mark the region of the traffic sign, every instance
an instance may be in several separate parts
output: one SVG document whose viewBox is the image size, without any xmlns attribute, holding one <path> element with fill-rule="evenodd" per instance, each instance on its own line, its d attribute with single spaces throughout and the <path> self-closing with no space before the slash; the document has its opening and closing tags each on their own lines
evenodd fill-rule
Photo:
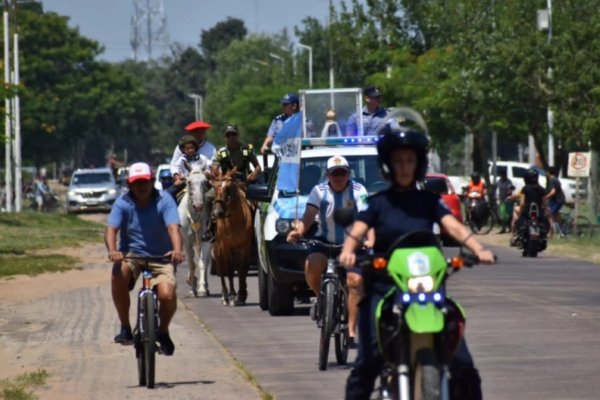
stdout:
<svg viewBox="0 0 600 400">
<path fill-rule="evenodd" d="M 575 152 L 573 153 L 569 153 L 567 175 L 570 177 L 588 177 L 590 174 L 591 152 Z"/>
</svg>

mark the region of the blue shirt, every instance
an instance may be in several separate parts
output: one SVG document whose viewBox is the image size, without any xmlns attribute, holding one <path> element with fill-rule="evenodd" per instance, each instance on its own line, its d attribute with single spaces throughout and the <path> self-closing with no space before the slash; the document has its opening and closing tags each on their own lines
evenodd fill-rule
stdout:
<svg viewBox="0 0 600 400">
<path fill-rule="evenodd" d="M 378 108 L 375 112 L 370 114 L 366 106 L 362 108 L 363 136 L 376 136 L 380 127 L 388 113 L 388 110 L 384 108 Z M 359 136 L 358 123 L 358 115 L 355 113 L 348 118 L 346 129 L 346 136 Z"/>
<path fill-rule="evenodd" d="M 282 127 L 284 122 L 289 116 L 285 114 L 280 114 L 273 119 L 267 133 L 267 136 L 274 138 L 276 134 L 280 131 Z"/>
<path fill-rule="evenodd" d="M 167 226 L 174 224 L 181 225 L 176 204 L 172 196 L 165 192 L 155 190 L 151 201 L 145 208 L 139 208 L 128 193 L 121 195 L 114 203 L 108 219 L 108 225 L 117 228 L 120 234 L 119 251 L 124 253 L 131 252 L 138 255 L 145 256 L 162 255 L 172 250 L 172 245 L 168 233 Z"/>
<path fill-rule="evenodd" d="M 432 230 L 434 222 L 439 223 L 444 216 L 451 213 L 439 195 L 423 190 L 417 190 L 399 191 L 392 188 L 372 195 L 368 199 L 368 208 L 358 214 L 357 220 L 366 223 L 370 228 L 374 228 L 376 237 L 374 249 L 378 253 L 384 253 L 388 251 L 390 246 L 402 235 L 417 230 Z"/>
</svg>

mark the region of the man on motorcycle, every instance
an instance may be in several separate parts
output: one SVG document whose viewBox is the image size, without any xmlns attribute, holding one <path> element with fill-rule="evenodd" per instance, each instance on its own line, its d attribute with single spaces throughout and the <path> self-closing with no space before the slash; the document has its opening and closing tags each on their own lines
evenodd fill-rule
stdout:
<svg viewBox="0 0 600 400">
<path fill-rule="evenodd" d="M 529 212 L 532 204 L 537 205 L 538 210 L 543 232 L 545 236 L 549 230 L 550 225 L 546 217 L 550 215 L 547 204 L 546 195 L 546 190 L 538 183 L 539 179 L 539 174 L 536 169 L 531 168 L 526 171 L 524 178 L 525 185 L 522 189 L 518 207 L 514 217 L 512 229 L 513 235 L 511 239 L 511 244 L 513 247 L 518 239 L 519 229 L 526 221 L 529 216 Z"/>
<path fill-rule="evenodd" d="M 360 241 L 371 227 L 375 230 L 374 252 L 379 253 L 387 252 L 396 239 L 409 232 L 420 230 L 432 230 L 434 221 L 444 227 L 453 238 L 467 247 L 484 263 L 494 263 L 494 254 L 484 248 L 466 228 L 451 213 L 439 196 L 427 191 L 418 189 L 418 182 L 423 180 L 428 166 L 429 139 L 426 134 L 413 128 L 404 127 L 392 119 L 384 128 L 377 144 L 379 165 L 382 173 L 391 183 L 390 188 L 371 196 L 368 200 L 368 209 L 359 213 L 346 240 L 339 258 L 341 264 L 347 267 L 354 267 L 356 260 L 355 251 Z M 389 282 L 374 278 L 365 287 L 365 296 L 360 306 L 359 331 L 359 351 L 354 367 L 348 379 L 346 389 L 346 399 L 370 399 L 374 384 L 382 369 L 383 359 L 379 351 L 375 334 L 375 319 L 377 305 L 391 287 Z M 462 375 L 464 381 L 468 382 L 474 398 L 481 398 L 480 379 L 464 340 L 461 340 L 456 356 L 451 361 L 451 374 L 456 377 Z"/>
</svg>

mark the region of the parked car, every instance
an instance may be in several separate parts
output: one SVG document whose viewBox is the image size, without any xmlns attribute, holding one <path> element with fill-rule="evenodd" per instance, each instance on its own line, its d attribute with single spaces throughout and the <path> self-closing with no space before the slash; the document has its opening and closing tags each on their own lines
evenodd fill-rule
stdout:
<svg viewBox="0 0 600 400">
<path fill-rule="evenodd" d="M 539 183 L 541 186 L 546 187 L 546 173 L 543 169 L 524 163 L 509 161 L 496 161 L 496 172 L 505 171 L 507 176 L 512 182 L 515 187 L 515 191 L 516 193 L 520 192 L 524 184 L 523 178 L 527 169 L 534 167 L 539 173 Z M 576 180 L 564 177 L 559 177 L 563 191 L 565 195 L 566 202 L 570 204 L 574 203 L 575 199 L 576 185 Z M 580 182 L 579 189 L 579 199 L 587 199 L 587 190 L 586 185 L 582 182 Z M 493 180 L 495 175 L 492 169 L 492 163 L 489 161 L 489 168 L 490 180 Z"/>
<path fill-rule="evenodd" d="M 425 189 L 441 196 L 442 199 L 453 215 L 456 218 L 462 223 L 463 219 L 461 201 L 458 193 L 447 175 L 440 173 L 427 173 L 425 179 Z M 440 236 L 444 245 L 451 246 L 457 245 L 456 241 L 450 237 L 444 229 L 441 229 Z"/>
<path fill-rule="evenodd" d="M 110 211 L 112 205 L 121 192 L 112 173 L 109 168 L 95 168 L 93 169 L 79 169 L 74 172 L 71 177 L 66 200 L 66 212 L 73 213 L 85 211 Z"/>
</svg>

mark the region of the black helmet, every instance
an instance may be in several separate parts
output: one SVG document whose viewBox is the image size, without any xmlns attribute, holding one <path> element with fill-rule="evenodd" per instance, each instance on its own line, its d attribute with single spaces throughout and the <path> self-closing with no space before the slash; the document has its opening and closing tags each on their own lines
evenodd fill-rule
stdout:
<svg viewBox="0 0 600 400">
<path fill-rule="evenodd" d="M 197 140 L 194 136 L 190 135 L 184 135 L 179 141 L 178 145 L 181 151 L 183 151 L 183 148 L 185 144 L 190 143 L 194 144 L 196 151 L 199 149 L 199 144 Z"/>
<path fill-rule="evenodd" d="M 529 168 L 525 173 L 524 180 L 526 184 L 536 184 L 538 183 L 539 175 L 538 171 L 534 168 Z"/>
<path fill-rule="evenodd" d="M 473 183 L 478 184 L 480 181 L 481 180 L 481 176 L 479 172 L 475 171 L 471 174 L 471 178 L 473 182 Z"/>
<path fill-rule="evenodd" d="M 428 168 L 428 162 L 429 140 L 426 134 L 420 131 L 410 128 L 403 127 L 396 120 L 390 120 L 383 128 L 380 132 L 380 136 L 377 143 L 378 160 L 379 166 L 383 176 L 387 179 L 393 181 L 391 174 L 393 168 L 391 164 L 391 155 L 393 150 L 399 148 L 411 148 L 415 150 L 417 155 L 417 167 L 415 175 L 416 180 L 423 180 Z"/>
</svg>

